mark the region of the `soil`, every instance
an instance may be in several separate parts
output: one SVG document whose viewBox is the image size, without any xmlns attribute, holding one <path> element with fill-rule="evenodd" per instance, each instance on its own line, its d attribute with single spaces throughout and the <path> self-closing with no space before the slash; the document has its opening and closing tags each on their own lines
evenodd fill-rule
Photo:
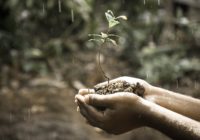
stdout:
<svg viewBox="0 0 200 140">
<path fill-rule="evenodd" d="M 145 90 L 145 89 L 140 83 L 132 84 L 129 83 L 125 81 L 118 81 L 113 83 L 109 83 L 106 85 L 102 86 L 98 86 L 98 85 L 94 87 L 95 93 L 102 95 L 111 94 L 113 94 L 119 92 L 126 92 L 124 93 L 128 92 L 136 94 L 139 96 L 143 97 Z"/>
</svg>

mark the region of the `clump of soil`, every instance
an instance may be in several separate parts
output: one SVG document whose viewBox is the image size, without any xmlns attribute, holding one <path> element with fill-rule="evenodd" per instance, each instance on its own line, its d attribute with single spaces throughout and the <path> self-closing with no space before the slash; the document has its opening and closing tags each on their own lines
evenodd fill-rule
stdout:
<svg viewBox="0 0 200 140">
<path fill-rule="evenodd" d="M 102 95 L 113 94 L 117 92 L 130 92 L 138 95 L 139 96 L 143 97 L 145 90 L 145 89 L 140 83 L 132 84 L 129 83 L 125 81 L 116 81 L 118 82 L 110 83 L 109 83 L 103 86 L 98 86 L 100 85 L 94 86 L 95 93 Z"/>
</svg>

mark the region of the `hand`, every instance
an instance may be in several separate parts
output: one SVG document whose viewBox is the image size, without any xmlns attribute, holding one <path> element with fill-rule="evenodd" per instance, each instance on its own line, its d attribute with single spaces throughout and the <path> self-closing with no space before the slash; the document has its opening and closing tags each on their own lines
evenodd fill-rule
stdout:
<svg viewBox="0 0 200 140">
<path fill-rule="evenodd" d="M 140 97 L 131 93 L 123 93 L 125 92 L 106 95 L 91 94 L 81 95 L 87 93 L 85 89 L 80 91 L 85 93 L 80 93 L 75 97 L 78 105 L 80 109 L 80 112 L 92 126 L 98 127 L 108 132 L 109 133 L 116 134 L 120 134 L 141 126 L 146 125 L 144 119 L 145 115 L 144 114 L 145 110 L 148 111 L 143 103 L 143 99 Z M 104 107 L 107 108 L 103 111 L 98 111 L 100 110 L 96 109 L 100 107 Z"/>
<path fill-rule="evenodd" d="M 151 89 L 152 91 L 153 86 L 149 84 L 149 83 L 144 80 L 132 77 L 124 76 L 120 77 L 119 77 L 115 79 L 109 81 L 110 84 L 120 81 L 125 81 L 129 83 L 130 84 L 134 84 L 135 86 L 138 82 L 141 86 L 143 86 L 145 90 L 144 93 L 144 98 L 150 94 L 151 94 Z M 80 89 L 79 94 L 84 95 L 91 94 L 89 93 L 94 93 L 94 89 Z M 108 84 L 108 81 L 100 83 L 96 85 L 95 86 L 95 87 L 99 87 L 104 86 Z"/>
</svg>

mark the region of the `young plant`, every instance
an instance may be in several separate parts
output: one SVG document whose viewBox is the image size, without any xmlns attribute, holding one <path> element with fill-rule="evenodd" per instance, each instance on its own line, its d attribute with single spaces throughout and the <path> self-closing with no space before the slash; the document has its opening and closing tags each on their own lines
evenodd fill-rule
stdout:
<svg viewBox="0 0 200 140">
<path fill-rule="evenodd" d="M 111 29 L 117 25 L 120 24 L 120 19 L 125 20 L 127 20 L 127 17 L 123 15 L 116 17 L 114 15 L 112 11 L 110 10 L 108 10 L 105 14 L 108 24 L 108 29 L 107 27 L 106 33 L 102 32 L 99 34 L 88 34 L 89 37 L 92 37 L 88 40 L 91 41 L 98 42 L 100 46 L 99 47 L 97 60 L 99 68 L 101 72 L 105 79 L 106 78 L 108 80 L 108 84 L 110 79 L 108 76 L 107 76 L 102 67 L 101 64 L 100 59 L 101 61 L 101 49 L 106 43 L 110 43 L 114 45 L 114 46 L 118 46 L 115 39 L 112 38 L 119 38 L 119 36 L 115 34 L 110 34 L 110 29 Z"/>
</svg>

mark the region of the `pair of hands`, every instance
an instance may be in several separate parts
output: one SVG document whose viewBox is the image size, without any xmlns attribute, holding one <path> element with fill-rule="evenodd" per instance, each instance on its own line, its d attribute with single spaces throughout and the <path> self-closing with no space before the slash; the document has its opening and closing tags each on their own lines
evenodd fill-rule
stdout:
<svg viewBox="0 0 200 140">
<path fill-rule="evenodd" d="M 76 101 L 78 107 L 77 108 L 80 112 L 86 119 L 90 125 L 101 128 L 102 129 L 109 133 L 116 134 L 120 134 L 128 131 L 142 126 L 147 125 L 145 121 L 145 114 L 148 109 L 146 108 L 145 101 L 144 99 L 134 94 L 121 92 L 113 94 L 105 95 L 101 95 L 95 94 L 94 90 L 92 89 L 81 89 L 77 95 L 75 97 L 75 103 Z M 145 81 L 140 79 L 128 77 L 120 77 L 118 78 L 110 81 L 110 83 L 112 83 L 118 81 L 125 81 L 131 84 L 133 84 L 140 83 L 145 89 L 145 93 L 143 94 L 147 94 L 151 89 L 151 85 L 149 84 Z M 96 109 L 98 108 L 102 108 L 102 107 L 106 109 L 104 111 Z M 99 86 L 104 85 L 109 83 L 105 82 L 98 85 Z"/>
</svg>

